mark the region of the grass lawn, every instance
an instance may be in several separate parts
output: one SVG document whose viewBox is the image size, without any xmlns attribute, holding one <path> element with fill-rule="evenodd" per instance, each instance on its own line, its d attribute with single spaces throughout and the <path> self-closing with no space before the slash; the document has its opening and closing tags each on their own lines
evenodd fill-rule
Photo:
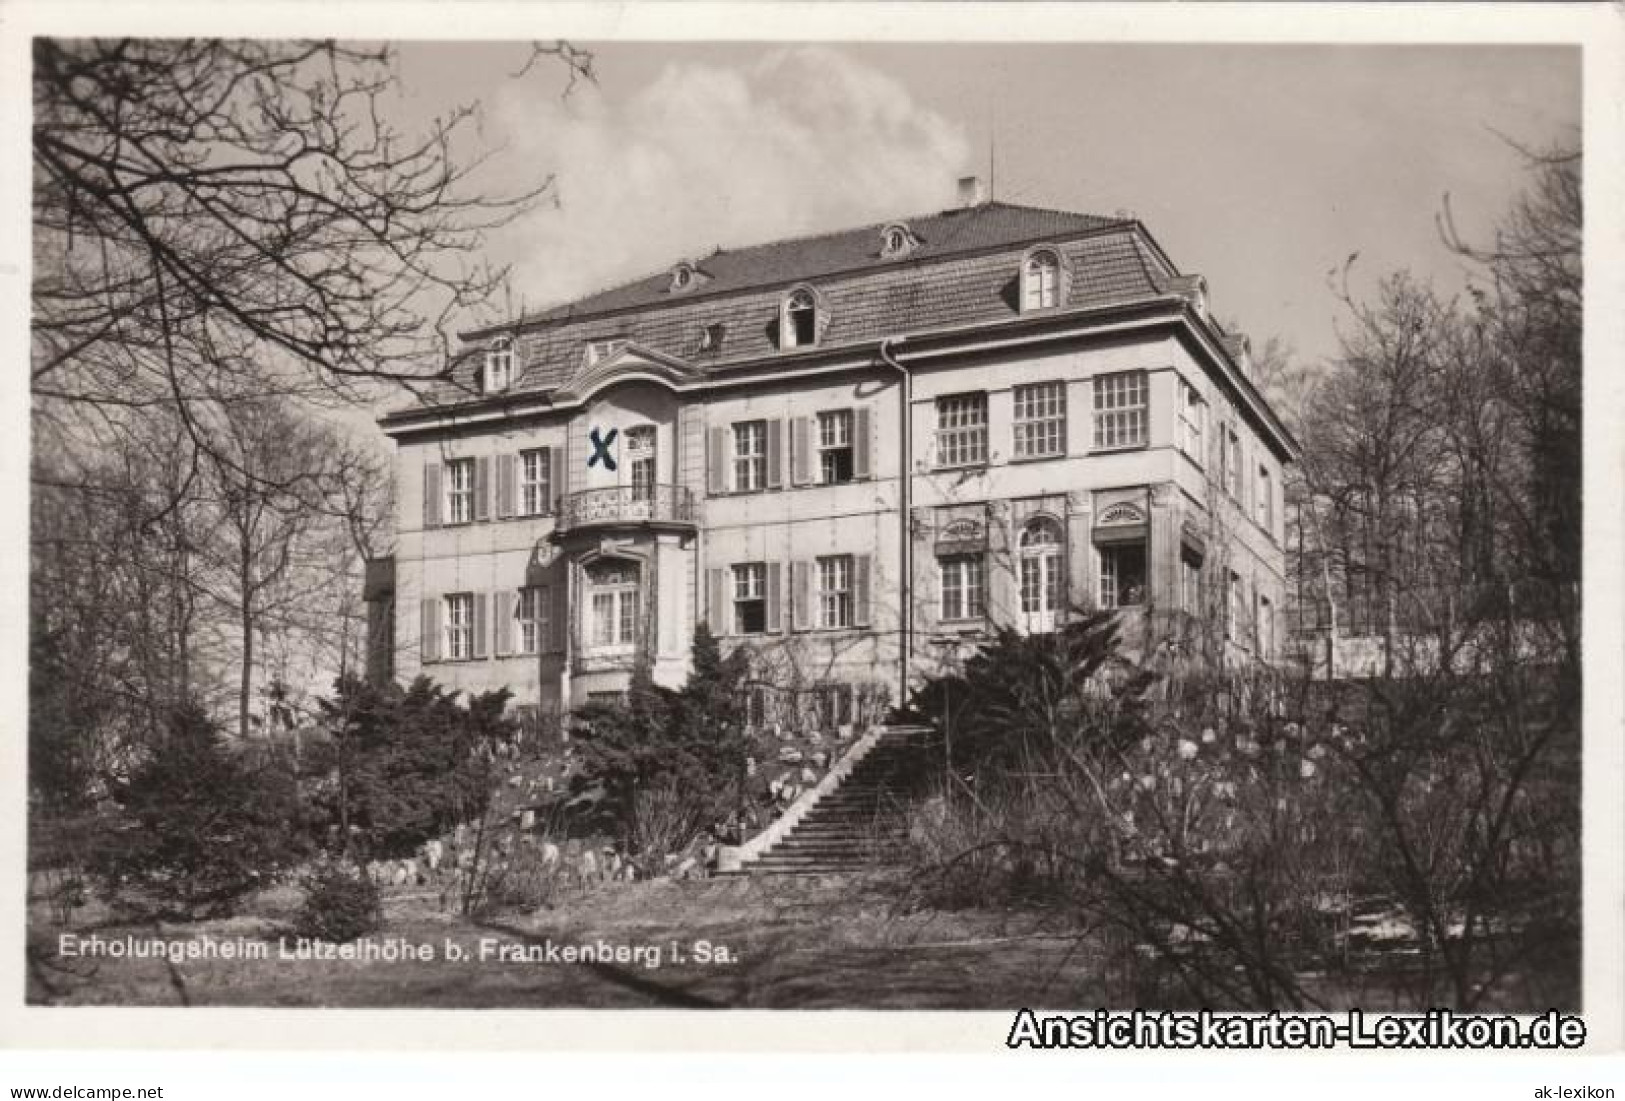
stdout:
<svg viewBox="0 0 1625 1101">
<path fill-rule="evenodd" d="M 369 939 L 434 947 L 433 960 L 280 959 L 278 936 L 298 904 L 292 890 L 266 892 L 243 917 L 191 925 L 123 926 L 97 922 L 88 908 L 70 929 L 83 937 L 267 945 L 269 959 L 65 958 L 58 954 L 61 931 L 36 910 L 30 934 L 29 1000 L 32 1004 L 551 1008 L 859 1008 L 1012 1009 L 1025 1005 L 1096 1005 L 1104 1003 L 1099 960 L 1078 933 L 1045 928 L 1041 915 L 993 912 L 899 914 L 881 883 L 859 879 L 732 878 L 605 885 L 548 910 L 475 922 L 442 910 L 433 893 L 399 891 L 386 895 L 386 925 Z M 607 947 L 628 957 L 620 960 L 545 958 L 549 942 L 557 951 L 572 946 Z M 540 958 L 517 961 L 496 956 L 529 948 Z M 448 958 L 448 941 L 465 953 L 462 962 Z"/>
</svg>

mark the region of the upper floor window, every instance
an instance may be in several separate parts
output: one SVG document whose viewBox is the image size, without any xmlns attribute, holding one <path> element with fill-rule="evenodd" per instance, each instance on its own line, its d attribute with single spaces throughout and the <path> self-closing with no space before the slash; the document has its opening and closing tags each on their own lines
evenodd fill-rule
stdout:
<svg viewBox="0 0 1625 1101">
<path fill-rule="evenodd" d="M 941 581 L 941 618 L 948 621 L 978 619 L 984 615 L 984 562 L 981 554 L 959 554 L 939 557 L 938 562 Z"/>
<path fill-rule="evenodd" d="M 786 299 L 781 319 L 781 348 L 809 347 L 816 343 L 817 331 L 817 303 L 811 291 L 806 289 L 797 289 Z"/>
<path fill-rule="evenodd" d="M 852 557 L 848 555 L 836 555 L 816 559 L 818 593 L 818 625 L 823 628 L 845 628 L 853 625 L 853 578 Z"/>
<path fill-rule="evenodd" d="M 445 465 L 445 514 L 447 524 L 464 524 L 472 522 L 474 509 L 475 469 L 474 458 L 450 460 Z"/>
<path fill-rule="evenodd" d="M 626 450 L 633 500 L 643 501 L 652 499 L 656 480 L 656 431 L 653 425 L 643 425 L 630 428 L 626 431 Z"/>
<path fill-rule="evenodd" d="M 937 467 L 953 467 L 984 464 L 987 460 L 987 413 L 986 394 L 981 392 L 943 396 L 937 399 Z"/>
<path fill-rule="evenodd" d="M 1203 464 L 1203 443 L 1205 434 L 1206 404 L 1195 387 L 1181 378 L 1179 385 L 1180 392 L 1178 414 L 1178 440 L 1181 450 L 1199 465 Z"/>
<path fill-rule="evenodd" d="M 1225 425 L 1220 434 L 1220 457 L 1222 481 L 1226 490 L 1232 498 L 1239 500 L 1241 495 L 1240 450 L 1240 438 L 1232 425 Z"/>
<path fill-rule="evenodd" d="M 767 432 L 766 421 L 758 420 L 733 424 L 734 448 L 734 490 L 741 492 L 758 491 L 765 488 L 767 464 L 766 442 Z"/>
<path fill-rule="evenodd" d="M 1060 303 L 1060 264 L 1056 254 L 1047 250 L 1033 253 L 1023 265 L 1021 298 L 1023 311 L 1052 307 Z"/>
<path fill-rule="evenodd" d="M 1035 458 L 1062 455 L 1065 450 L 1065 384 L 1059 381 L 1034 384 L 1014 387 L 1014 453 L 1017 458 Z"/>
<path fill-rule="evenodd" d="M 520 515 L 530 516 L 541 515 L 548 511 L 551 500 L 551 473 L 550 448 L 524 450 L 520 454 Z"/>
<path fill-rule="evenodd" d="M 1257 494 L 1256 505 L 1257 521 L 1266 531 L 1273 530 L 1273 491 L 1272 478 L 1268 468 L 1261 465 L 1257 472 Z"/>
<path fill-rule="evenodd" d="M 1143 446 L 1148 441 L 1148 385 L 1146 371 L 1138 370 L 1096 376 L 1094 380 L 1094 412 L 1095 446 L 1098 450 Z"/>
<path fill-rule="evenodd" d="M 473 657 L 474 625 L 474 597 L 472 593 L 448 594 L 444 599 L 445 613 L 445 655 L 452 660 L 461 660 Z"/>
<path fill-rule="evenodd" d="M 511 339 L 504 337 L 493 341 L 486 351 L 484 370 L 483 389 L 485 393 L 497 393 L 507 390 L 512 385 L 514 361 L 513 343 Z"/>
<path fill-rule="evenodd" d="M 853 452 L 853 415 L 851 410 L 821 411 L 818 416 L 819 479 L 822 484 L 836 484 L 850 482 L 854 475 Z"/>
<path fill-rule="evenodd" d="M 689 289 L 696 283 L 696 274 L 693 265 L 683 262 L 677 264 L 673 269 L 671 277 L 670 288 L 671 292 L 681 292 Z"/>
<path fill-rule="evenodd" d="M 766 598 L 766 564 L 758 562 L 733 565 L 734 601 L 734 634 L 757 634 L 765 632 L 767 619 Z"/>
</svg>

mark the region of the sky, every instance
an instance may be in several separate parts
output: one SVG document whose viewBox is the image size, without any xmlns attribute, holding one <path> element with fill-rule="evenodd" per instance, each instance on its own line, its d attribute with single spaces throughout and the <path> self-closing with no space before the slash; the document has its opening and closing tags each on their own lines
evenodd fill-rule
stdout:
<svg viewBox="0 0 1625 1101">
<path fill-rule="evenodd" d="M 492 154 L 488 179 L 507 185 L 556 180 L 556 196 L 492 242 L 491 257 L 514 265 L 516 301 L 493 305 L 493 312 L 555 304 L 710 251 L 932 211 L 952 205 L 957 177 L 980 174 L 1001 201 L 1140 218 L 1183 271 L 1205 274 L 1216 314 L 1262 343 L 1279 336 L 1311 365 L 1335 354 L 1340 306 L 1327 276 L 1357 251 L 1353 287 L 1368 291 L 1381 274 L 1403 268 L 1448 290 L 1461 286 L 1466 269 L 1441 241 L 1436 221 L 1446 199 L 1468 238 L 1484 239 L 1527 181 L 1518 147 L 1578 142 L 1581 113 L 1579 54 L 1564 47 L 1430 46 L 600 43 L 580 42 L 595 54 L 596 84 L 580 84 L 566 97 L 563 68 L 542 64 L 518 79 L 528 48 L 513 44 L 415 43 L 401 47 L 402 119 L 420 121 L 458 101 L 481 103 L 479 146 Z"/>
</svg>

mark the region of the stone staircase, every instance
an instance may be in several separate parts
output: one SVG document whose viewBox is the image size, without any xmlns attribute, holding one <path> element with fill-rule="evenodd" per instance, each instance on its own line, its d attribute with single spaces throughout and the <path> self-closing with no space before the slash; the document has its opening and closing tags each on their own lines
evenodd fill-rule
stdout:
<svg viewBox="0 0 1625 1101">
<path fill-rule="evenodd" d="M 906 826 L 902 816 L 903 801 L 931 763 L 932 731 L 926 727 L 887 726 L 839 782 L 825 791 L 816 792 L 793 825 L 769 845 L 745 859 L 737 874 L 834 874 L 865 870 L 891 863 L 899 845 L 906 840 Z"/>
</svg>

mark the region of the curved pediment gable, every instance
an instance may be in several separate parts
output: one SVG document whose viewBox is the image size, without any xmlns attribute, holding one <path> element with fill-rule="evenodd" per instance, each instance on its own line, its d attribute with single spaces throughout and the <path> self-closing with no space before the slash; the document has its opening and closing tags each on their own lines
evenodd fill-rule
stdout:
<svg viewBox="0 0 1625 1101">
<path fill-rule="evenodd" d="M 650 381 L 674 390 L 684 389 L 703 379 L 703 372 L 681 359 L 634 342 L 626 342 L 607 355 L 593 362 L 584 362 L 571 378 L 558 388 L 553 395 L 555 403 L 584 401 L 599 390 L 622 381 Z"/>
</svg>

